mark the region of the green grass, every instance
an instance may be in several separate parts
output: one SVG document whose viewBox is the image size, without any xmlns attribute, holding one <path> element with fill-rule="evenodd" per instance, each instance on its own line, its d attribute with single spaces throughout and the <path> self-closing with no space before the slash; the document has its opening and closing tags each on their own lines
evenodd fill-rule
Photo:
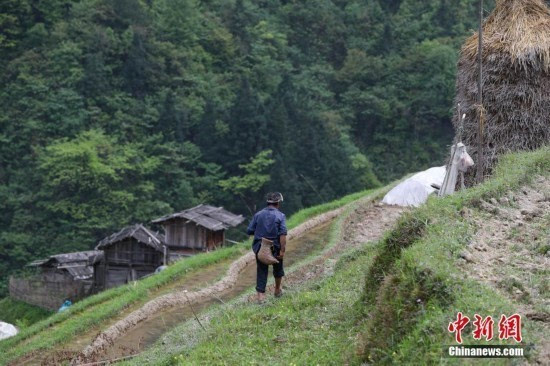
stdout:
<svg viewBox="0 0 550 366">
<path fill-rule="evenodd" d="M 433 198 L 424 206 L 403 217 L 395 230 L 386 238 L 366 277 L 364 291 L 360 304 L 366 321 L 362 333 L 362 342 L 359 348 L 363 361 L 379 364 L 416 364 L 461 363 L 465 360 L 442 358 L 442 345 L 453 344 L 453 337 L 446 329 L 446 325 L 455 318 L 457 312 L 461 311 L 471 317 L 476 313 L 498 319 L 502 313 L 510 315 L 518 311 L 517 305 L 484 284 L 465 278 L 458 258 L 459 254 L 476 233 L 475 223 L 459 214 L 464 206 L 475 208 L 482 199 L 496 198 L 529 182 L 536 174 L 550 174 L 550 149 L 546 148 L 535 152 L 516 154 L 503 157 L 493 177 L 482 185 L 443 199 Z M 532 322 L 525 321 L 523 330 L 526 343 L 535 342 L 541 338 L 540 329 Z M 467 336 L 464 344 L 478 344 L 471 337 Z M 509 361 L 485 361 L 489 364 L 501 364 Z M 500 342 L 492 340 L 493 345 Z M 469 327 L 466 332 L 473 331 Z"/>
<path fill-rule="evenodd" d="M 241 364 L 296 365 L 338 365 L 356 361 L 354 351 L 356 335 L 360 329 L 355 321 L 359 316 L 359 312 L 355 304 L 360 297 L 362 288 L 363 268 L 368 265 L 373 257 L 368 249 L 358 253 L 354 261 L 339 265 L 340 269 L 334 275 L 316 284 L 307 286 L 287 293 L 286 297 L 275 300 L 260 308 L 253 304 L 242 305 L 236 311 L 224 311 L 210 323 L 207 334 L 195 348 L 188 352 L 165 359 L 163 363 L 182 365 L 214 364 L 235 365 Z"/>
<path fill-rule="evenodd" d="M 76 335 L 109 320 L 131 305 L 147 301 L 149 293 L 179 279 L 184 275 L 220 261 L 238 257 L 248 246 L 247 242 L 221 249 L 214 252 L 200 254 L 176 263 L 163 272 L 134 283 L 108 290 L 78 302 L 66 311 L 62 313 L 57 313 L 24 329 L 16 336 L 0 342 L 0 352 L 3 356 L 0 364 L 5 364 L 33 351 L 50 349 L 71 339 Z M 288 220 L 287 227 L 292 228 L 317 215 L 345 205 L 372 192 L 373 191 L 364 191 L 347 196 L 335 201 L 299 211 Z"/>
<path fill-rule="evenodd" d="M 134 365 L 149 364 L 242 364 L 244 359 L 249 364 L 265 363 L 270 364 L 310 364 L 314 361 L 325 363 L 340 363 L 343 355 L 347 355 L 351 349 L 348 337 L 354 338 L 358 330 L 351 315 L 358 312 L 354 305 L 361 295 L 363 267 L 371 260 L 370 248 L 366 248 L 351 255 L 344 255 L 335 267 L 346 270 L 336 272 L 335 276 L 321 283 L 313 284 L 304 284 L 305 288 L 289 290 L 285 293 L 285 297 L 271 302 L 261 309 L 267 309 L 267 313 L 258 312 L 258 305 L 242 303 L 241 299 L 251 294 L 252 290 L 228 304 L 211 309 L 201 316 L 212 320 L 207 326 L 207 333 L 197 329 L 194 320 L 190 320 L 178 326 L 166 334 L 151 348 L 141 356 L 125 363 Z M 351 203 L 337 219 L 332 223 L 324 251 L 328 250 L 341 240 L 344 223 L 356 206 L 361 202 L 356 198 L 370 199 L 379 198 L 388 188 L 363 194 L 347 202 Z M 315 260 L 315 254 L 285 271 L 288 273 Z M 304 340 L 310 339 L 314 334 L 317 338 L 314 353 L 308 351 L 312 345 Z M 337 348 L 339 353 L 322 351 Z M 188 348 L 188 352 L 181 354 L 182 350 Z M 342 338 L 342 332 L 348 335 Z M 343 313 L 343 308 L 350 313 Z"/>
<path fill-rule="evenodd" d="M 6 298 L 0 300 L 0 321 L 2 321 L 16 325 L 19 329 L 23 329 L 51 315 L 52 312 L 40 308 L 23 302 L 6 297 Z"/>
<path fill-rule="evenodd" d="M 77 303 L 64 312 L 55 314 L 23 330 L 16 336 L 0 342 L 0 353 L 4 354 L 0 362 L 6 363 L 19 357 L 29 352 L 41 349 L 48 349 L 73 337 L 79 333 L 87 330 L 117 315 L 127 307 L 137 302 L 142 302 L 148 299 L 148 293 L 174 281 L 185 274 L 211 264 L 240 255 L 244 249 L 242 245 L 221 249 L 217 251 L 194 256 L 183 261 L 179 261 L 162 272 L 158 274 L 133 283 L 108 290 Z"/>
<path fill-rule="evenodd" d="M 358 200 L 369 195 L 375 195 L 375 192 L 380 191 L 387 188 L 380 188 L 378 189 L 374 189 L 366 190 L 348 195 L 341 198 L 337 200 L 322 204 L 300 210 L 293 214 L 287 221 L 287 226 L 291 228 L 296 226 L 310 218 L 326 212 L 334 210 L 344 206 L 350 203 Z"/>
<path fill-rule="evenodd" d="M 427 204 L 405 215 L 398 224 L 379 244 L 365 247 L 352 255 L 342 256 L 332 277 L 287 293 L 284 298 L 271 300 L 263 307 L 237 302 L 221 306 L 203 315 L 210 320 L 206 331 L 199 330 L 192 320 L 178 327 L 164 337 L 152 348 L 128 364 L 192 365 L 197 364 L 361 364 L 445 364 L 464 363 L 464 360 L 443 358 L 443 345 L 453 344 L 454 337 L 445 329 L 459 310 L 471 317 L 476 313 L 498 319 L 501 313 L 510 315 L 517 311 L 517 305 L 482 283 L 466 278 L 460 265 L 459 254 L 476 233 L 475 225 L 459 213 L 465 207 L 476 208 L 482 199 L 496 198 L 529 182 L 534 175 L 550 173 L 550 149 L 546 148 L 535 152 L 509 155 L 503 158 L 492 179 L 482 185 L 443 199 L 431 198 Z M 527 344 L 543 337 L 533 322 L 524 322 L 523 334 Z M 483 360 L 487 364 L 508 364 L 506 360 Z M 464 332 L 465 343 L 475 343 Z M 472 332 L 470 325 L 465 332 Z"/>
</svg>

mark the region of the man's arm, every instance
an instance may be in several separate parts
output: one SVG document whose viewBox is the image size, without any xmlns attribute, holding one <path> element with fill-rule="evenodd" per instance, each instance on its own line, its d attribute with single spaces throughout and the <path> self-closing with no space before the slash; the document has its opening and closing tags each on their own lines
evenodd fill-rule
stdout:
<svg viewBox="0 0 550 366">
<path fill-rule="evenodd" d="M 248 226 L 246 231 L 248 235 L 254 235 L 257 224 L 256 215 L 254 215 L 251 221 Z"/>
<path fill-rule="evenodd" d="M 280 259 L 282 259 L 284 256 L 286 248 L 286 235 L 281 235 L 279 239 L 281 247 L 279 258 Z"/>
<path fill-rule="evenodd" d="M 283 213 L 279 228 L 279 240 L 281 247 L 279 258 L 281 260 L 284 256 L 286 248 L 286 238 L 287 234 L 286 219 L 285 215 Z"/>
</svg>

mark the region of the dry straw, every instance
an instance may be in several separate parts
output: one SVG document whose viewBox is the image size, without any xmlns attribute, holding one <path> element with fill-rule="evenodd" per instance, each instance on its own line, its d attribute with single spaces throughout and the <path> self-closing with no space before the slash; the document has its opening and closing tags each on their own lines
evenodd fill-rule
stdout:
<svg viewBox="0 0 550 366">
<path fill-rule="evenodd" d="M 509 151 L 528 150 L 536 149 L 550 142 L 550 10 L 543 0 L 498 0 L 495 9 L 483 24 L 483 49 L 482 60 L 483 64 L 484 156 L 484 176 L 489 175 L 499 156 Z M 478 72 L 477 65 L 478 43 L 478 33 L 466 40 L 462 49 L 458 66 L 456 103 L 461 105 L 460 112 L 465 114 L 462 136 L 463 141 L 474 161 L 478 162 L 477 149 L 478 119 L 480 107 L 477 102 L 478 90 L 477 86 Z M 466 180 L 470 184 L 474 182 L 476 170 L 471 168 Z M 456 132 L 460 127 L 458 112 L 453 121 Z"/>
</svg>

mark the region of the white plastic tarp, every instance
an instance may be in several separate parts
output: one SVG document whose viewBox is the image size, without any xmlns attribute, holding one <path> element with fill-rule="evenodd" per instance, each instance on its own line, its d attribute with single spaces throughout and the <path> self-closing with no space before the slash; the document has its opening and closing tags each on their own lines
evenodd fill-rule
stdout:
<svg viewBox="0 0 550 366">
<path fill-rule="evenodd" d="M 17 328 L 11 324 L 3 322 L 0 321 L 0 340 L 3 339 L 11 337 L 17 334 L 18 332 Z"/>
<path fill-rule="evenodd" d="M 417 173 L 395 187 L 389 192 L 387 193 L 382 202 L 389 205 L 406 206 L 411 206 L 418 207 L 426 201 L 429 195 L 436 190 L 430 185 L 434 184 L 441 186 L 445 177 L 446 167 L 442 166 L 443 167 L 434 167 L 424 171 Z"/>
</svg>

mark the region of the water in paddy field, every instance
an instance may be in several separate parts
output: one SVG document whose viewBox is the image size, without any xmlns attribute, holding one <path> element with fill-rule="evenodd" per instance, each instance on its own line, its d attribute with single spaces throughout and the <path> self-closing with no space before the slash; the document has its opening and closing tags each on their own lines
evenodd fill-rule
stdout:
<svg viewBox="0 0 550 366">
<path fill-rule="evenodd" d="M 141 352 L 157 340 L 165 333 L 178 324 L 194 317 L 194 313 L 198 314 L 212 304 L 228 301 L 237 297 L 255 286 L 256 274 L 256 265 L 254 261 L 240 273 L 236 284 L 215 297 L 197 302 L 191 306 L 187 305 L 167 309 L 141 323 L 120 338 L 102 355 L 101 359 L 110 360 Z M 331 222 L 328 222 L 312 229 L 300 236 L 288 241 L 285 257 L 285 269 L 310 255 L 321 250 L 326 246 Z M 169 292 L 175 290 L 181 291 L 185 289 L 191 291 L 205 287 L 215 282 L 224 276 L 232 260 L 221 262 L 204 268 L 186 276 L 185 281 L 178 281 L 174 284 L 168 286 L 169 291 L 164 288 L 161 293 Z M 63 350 L 70 350 L 74 351 L 83 349 L 91 340 L 95 334 L 78 339 L 63 346 Z M 101 328 L 105 329 L 138 308 L 134 305 Z M 272 275 L 272 269 L 270 269 L 270 278 Z"/>
</svg>

